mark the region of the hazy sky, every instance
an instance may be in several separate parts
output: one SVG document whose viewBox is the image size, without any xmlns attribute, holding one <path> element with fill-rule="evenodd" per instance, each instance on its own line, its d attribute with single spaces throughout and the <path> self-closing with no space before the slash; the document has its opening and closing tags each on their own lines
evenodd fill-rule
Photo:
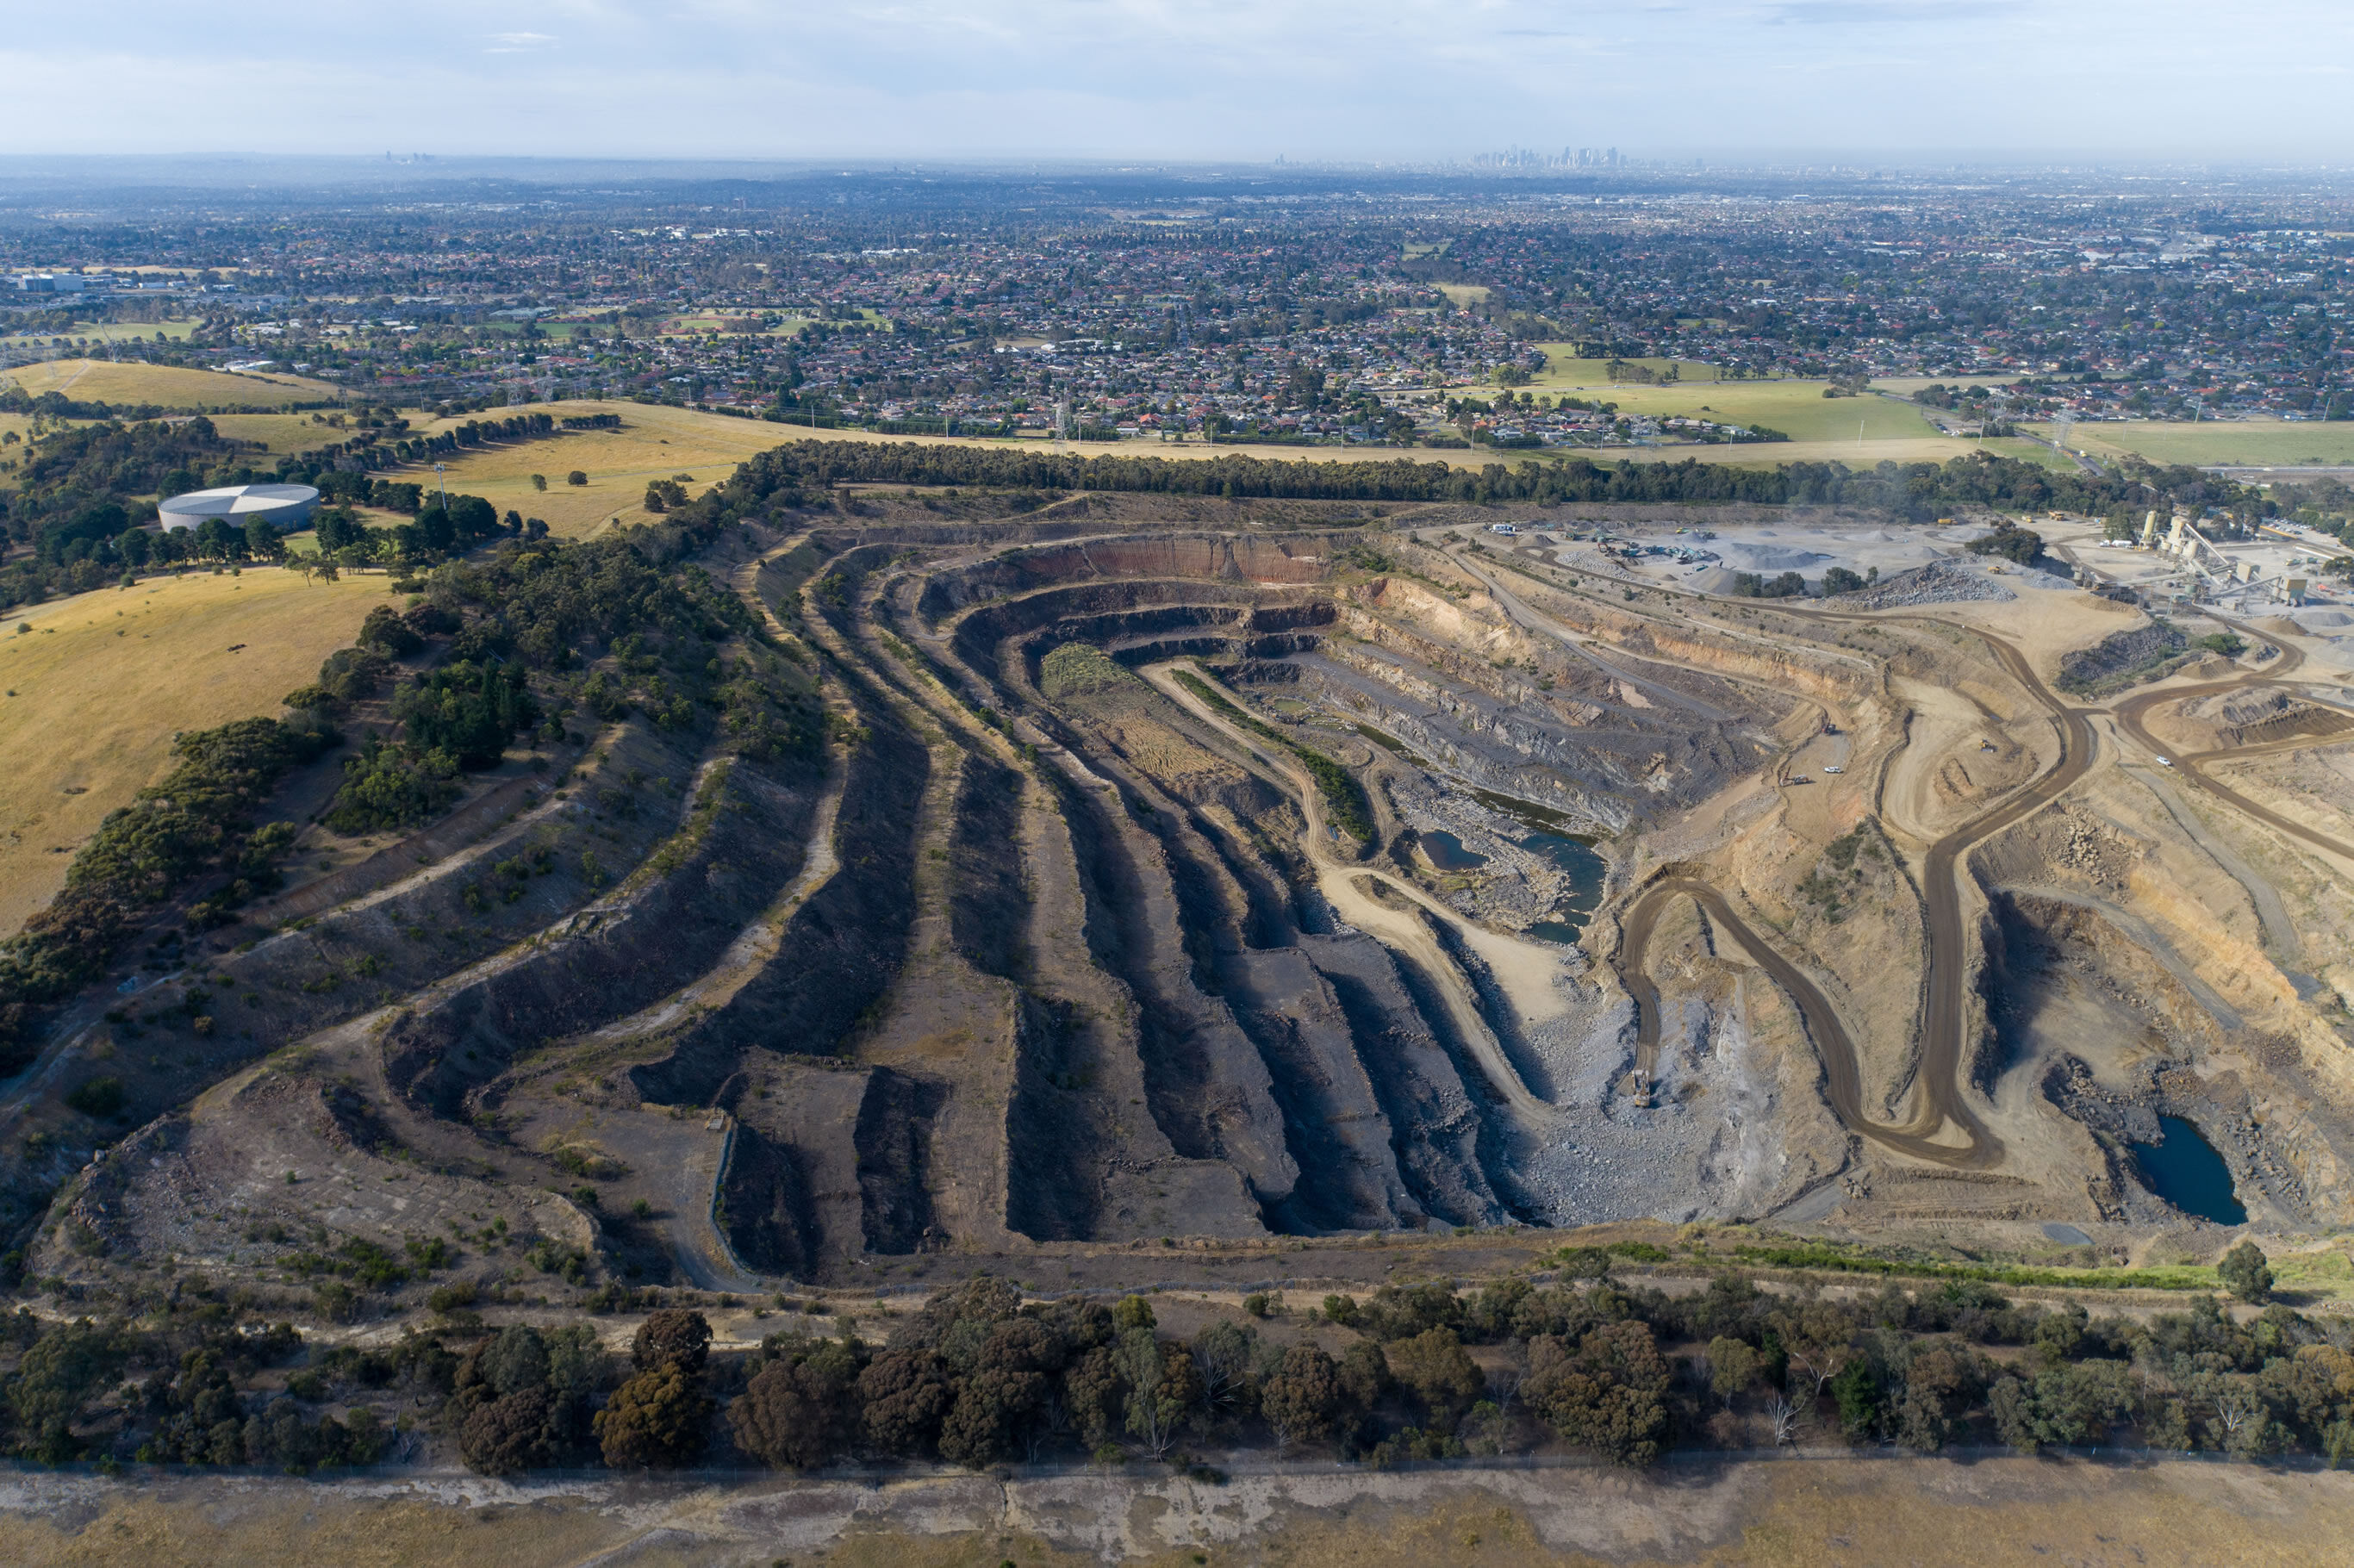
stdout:
<svg viewBox="0 0 2354 1568">
<path fill-rule="evenodd" d="M 1736 155 L 1789 148 L 2290 157 L 2301 162 L 2354 163 L 2354 5 L 2346 0 L 911 0 L 810 5 L 739 0 L 415 0 L 360 6 L 331 0 L 107 0 L 106 5 L 12 7 L 0 51 L 10 102 L 0 153 L 273 152 L 794 156 L 1447 157 L 1515 143 L 1554 151 L 1569 143 Z"/>
</svg>

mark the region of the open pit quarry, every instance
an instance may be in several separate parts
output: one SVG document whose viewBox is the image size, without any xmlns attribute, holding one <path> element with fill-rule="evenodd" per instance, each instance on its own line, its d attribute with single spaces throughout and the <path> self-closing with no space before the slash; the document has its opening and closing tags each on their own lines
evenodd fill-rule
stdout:
<svg viewBox="0 0 2354 1568">
<path fill-rule="evenodd" d="M 2156 1189 L 2139 1156 L 2168 1117 L 2212 1147 L 2253 1229 L 2317 1231 L 2354 1200 L 2354 715 L 2347 673 L 2283 622 L 2237 626 L 2248 647 L 2103 697 L 2062 694 L 2063 660 L 2147 623 L 2142 611 L 1925 544 L 1939 565 L 1856 601 L 1743 599 L 1628 576 L 1533 511 L 1503 537 L 1497 509 L 1081 498 L 1023 513 L 885 493 L 744 525 L 705 565 L 748 599 L 829 716 L 822 760 L 763 763 L 629 715 L 584 738 L 573 766 L 335 875 L 296 885 L 139 1001 L 146 1017 L 207 1008 L 217 1029 L 141 1038 L 84 1005 L 10 1096 L 23 1117 L 82 1054 L 153 1056 L 180 1097 L 83 1167 L 17 1143 L 20 1175 L 63 1181 L 27 1270 L 69 1281 L 167 1263 L 216 1278 L 279 1279 L 289 1245 L 450 1234 L 527 1236 L 568 1277 L 748 1293 L 918 1277 L 935 1262 L 1109 1279 L 1130 1250 L 1656 1219 L 1769 1222 L 1783 1230 L 1982 1252 L 2208 1260 L 2242 1230 Z"/>
</svg>

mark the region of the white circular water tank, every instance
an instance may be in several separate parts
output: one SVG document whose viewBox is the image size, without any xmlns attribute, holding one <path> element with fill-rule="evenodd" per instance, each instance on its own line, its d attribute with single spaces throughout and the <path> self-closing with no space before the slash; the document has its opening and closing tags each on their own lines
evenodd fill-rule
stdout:
<svg viewBox="0 0 2354 1568">
<path fill-rule="evenodd" d="M 174 496 L 160 503 L 161 524 L 165 529 L 194 528 L 210 517 L 239 528 L 258 518 L 282 531 L 296 529 L 307 523 L 321 493 L 315 487 L 296 484 L 258 483 L 209 489 Z"/>
</svg>

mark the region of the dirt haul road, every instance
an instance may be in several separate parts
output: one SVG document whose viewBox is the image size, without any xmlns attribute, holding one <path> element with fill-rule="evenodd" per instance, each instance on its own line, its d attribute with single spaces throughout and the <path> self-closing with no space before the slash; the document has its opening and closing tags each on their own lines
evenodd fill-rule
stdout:
<svg viewBox="0 0 2354 1568">
<path fill-rule="evenodd" d="M 1617 969 L 1638 1007 L 1638 1063 L 1648 1075 L 1656 1061 L 1660 1029 L 1661 1000 L 1645 968 L 1647 948 L 1661 909 L 1675 897 L 1690 896 L 1749 949 L 1798 1006 L 1824 1064 L 1831 1105 L 1849 1128 L 1901 1153 L 1947 1166 L 1985 1169 L 2001 1162 L 2003 1146 L 1966 1101 L 1961 1082 L 1967 1041 L 1967 938 L 1958 876 L 1958 859 L 1970 846 L 2052 803 L 2086 774 L 2096 753 L 2089 710 L 2067 706 L 2047 688 L 2018 649 L 1982 630 L 1932 617 L 1907 617 L 1981 640 L 2006 671 L 2052 715 L 2062 747 L 2059 761 L 2044 777 L 1929 845 L 1923 879 L 1927 915 L 1927 1005 L 1923 1029 L 1919 1103 L 1913 1118 L 1897 1127 L 1872 1121 L 1862 1107 L 1860 1066 L 1852 1041 L 1821 990 L 1739 919 L 1714 887 L 1687 871 L 1674 870 L 1646 891 L 1626 916 Z M 1867 621 L 1888 619 L 1784 608 L 1782 612 L 1828 621 Z"/>
<path fill-rule="evenodd" d="M 1628 913 L 1619 968 L 1638 1005 L 1638 1051 L 1647 1072 L 1658 1050 L 1660 1006 L 1658 991 L 1643 970 L 1644 952 L 1661 907 L 1677 896 L 1691 895 L 1751 950 L 1800 1007 L 1823 1057 L 1832 1108 L 1852 1130 L 1897 1151 L 1948 1166 L 1987 1168 L 2001 1161 L 2001 1144 L 1969 1108 L 1960 1088 L 1967 1030 L 1967 932 L 1961 905 L 1958 858 L 1971 846 L 2036 812 L 2065 794 L 2090 769 L 2097 747 L 2090 718 L 2100 708 L 2069 706 L 2047 687 L 2018 648 L 1982 630 L 1933 617 L 1904 617 L 1979 639 L 2013 679 L 2052 715 L 2062 746 L 2060 762 L 2039 780 L 1931 844 L 1923 876 L 1928 930 L 1928 1007 L 1924 1027 L 1920 1107 L 1910 1122 L 1897 1128 L 1873 1122 L 1863 1113 L 1853 1045 L 1823 993 L 1735 917 L 1714 888 L 1688 875 L 1673 874 L 1652 886 Z M 2155 705 L 2261 684 L 2278 684 L 2303 662 L 2303 653 L 2253 630 L 2223 621 L 2252 639 L 2271 641 L 2282 649 L 2281 662 L 2261 674 L 2136 697 L 2113 710 L 2120 729 L 2157 755 L 2164 751 L 2142 726 L 2142 715 Z M 2229 749 L 2175 759 L 2178 771 L 2227 803 L 2308 843 L 2354 861 L 2354 847 L 2273 812 L 2204 775 L 2197 762 L 2236 754 Z M 1893 619 L 1787 608 L 1782 612 L 1831 622 Z M 1966 1139 L 1962 1147 L 1931 1140 L 1949 1125 Z M 2235 753 L 2251 756 L 2294 743 L 2277 743 Z"/>
<path fill-rule="evenodd" d="M 1971 846 L 2053 803 L 2087 774 L 2097 752 L 2090 717 L 2103 708 L 2070 706 L 2048 688 L 2018 648 L 1982 629 L 1932 616 L 1868 616 L 1784 606 L 1780 612 L 1823 621 L 1867 623 L 1893 618 L 1934 625 L 1979 640 L 2009 674 L 2051 715 L 2061 745 L 2061 758 L 2043 777 L 1929 845 L 1923 874 L 1928 943 L 1918 1107 L 1910 1121 L 1896 1127 L 1871 1120 L 1861 1106 L 1860 1069 L 1852 1041 L 1821 990 L 1739 919 L 1715 888 L 1685 868 L 1671 868 L 1647 889 L 1623 918 L 1624 938 L 1617 967 L 1638 1007 L 1638 1064 L 1648 1075 L 1656 1063 L 1661 1023 L 1661 999 L 1644 965 L 1660 911 L 1678 897 L 1689 896 L 1750 950 L 1798 1007 L 1822 1056 L 1832 1108 L 1854 1132 L 1911 1157 L 1955 1167 L 1983 1168 L 2000 1163 L 2003 1147 L 1966 1102 L 1961 1085 L 1967 1031 L 1967 932 L 1962 907 L 1958 860 Z M 2282 684 L 2305 656 L 2285 643 L 2217 616 L 2227 627 L 2281 648 L 2280 662 L 2263 673 L 2135 697 L 2111 710 L 2122 732 L 2157 756 L 2164 750 L 2143 727 L 2142 717 L 2153 706 L 2255 685 Z M 2292 748 L 2296 741 L 2176 758 L 2176 769 L 2191 782 L 2253 818 L 2311 845 L 2354 861 L 2354 847 L 2272 811 L 2207 776 L 2197 765 L 2215 758 Z M 1496 591 L 1500 585 L 1454 551 L 1460 566 Z M 1514 604 L 1522 618 L 1547 619 L 1525 605 Z M 1950 1128 L 1962 1142 L 1940 1141 Z"/>
<path fill-rule="evenodd" d="M 2116 705 L 2112 711 L 2120 732 L 2155 756 L 2167 756 L 2167 748 L 2147 732 L 2144 720 L 2152 708 L 2252 687 L 2287 684 L 2285 678 L 2304 663 L 2304 654 L 2285 642 L 2209 612 L 2211 617 L 2253 641 L 2269 642 L 2281 650 L 2279 659 L 2272 668 L 2257 674 L 2139 694 Z M 2323 833 L 2261 805 L 2207 775 L 2200 764 L 2223 758 L 2259 756 L 2325 743 L 2325 737 L 2301 736 L 2289 740 L 2171 758 L 2175 773 L 2250 817 L 2318 849 L 2354 862 L 2354 845 Z"/>
<path fill-rule="evenodd" d="M 1675 873 L 1649 889 L 1627 916 L 1617 968 L 1638 1005 L 1638 1058 L 1648 1074 L 1658 1049 L 1661 1004 L 1645 971 L 1647 948 L 1661 907 L 1674 897 L 1690 895 L 1752 952 L 1799 1008 L 1822 1059 L 1832 1108 L 1850 1129 L 1900 1153 L 1953 1167 L 1985 1168 L 2000 1163 L 2003 1145 L 1967 1104 L 1961 1086 L 1967 1041 L 1967 938 L 1958 873 L 1958 859 L 1970 846 L 2042 809 L 2075 785 L 2091 767 L 2096 747 L 2087 710 L 2066 706 L 2044 686 L 2018 649 L 1978 630 L 1935 620 L 1983 641 L 2009 674 L 2052 713 L 2062 748 L 2058 763 L 2039 780 L 1937 840 L 1928 849 L 1923 880 L 1927 916 L 1927 1006 L 1923 1029 L 1919 1103 L 1913 1118 L 1898 1127 L 1872 1121 L 1862 1107 L 1860 1066 L 1852 1041 L 1822 991 L 1740 920 L 1712 886 L 1687 874 Z M 1790 610 L 1825 620 L 1868 619 Z M 1949 1128 L 1962 1142 L 1941 1141 Z"/>
</svg>

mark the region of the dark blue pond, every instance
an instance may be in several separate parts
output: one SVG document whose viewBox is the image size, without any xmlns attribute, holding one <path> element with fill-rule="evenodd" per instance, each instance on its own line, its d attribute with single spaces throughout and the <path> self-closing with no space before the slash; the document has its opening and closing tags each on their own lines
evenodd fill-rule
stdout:
<svg viewBox="0 0 2354 1568">
<path fill-rule="evenodd" d="M 1457 835 L 1447 832 L 1435 830 L 1418 833 L 1418 839 L 1421 846 L 1434 866 L 1442 871 L 1467 871 L 1487 863 L 1488 857 L 1468 851 Z"/>
<path fill-rule="evenodd" d="M 2162 1115 L 2158 1118 L 2162 1137 L 2160 1142 L 2128 1144 L 2144 1183 L 2154 1192 L 2181 1211 L 2226 1225 L 2244 1224 L 2247 1217 L 2243 1205 L 2237 1200 L 2227 1164 L 2191 1122 L 2180 1118 Z"/>
<path fill-rule="evenodd" d="M 1575 942 L 1586 920 L 1599 904 L 1607 863 L 1585 842 L 1577 838 L 1554 832 L 1535 832 L 1522 840 L 1522 848 L 1545 857 L 1568 874 L 1570 886 L 1568 895 L 1553 910 L 1554 919 L 1531 926 L 1531 933 L 1547 940 Z"/>
</svg>

